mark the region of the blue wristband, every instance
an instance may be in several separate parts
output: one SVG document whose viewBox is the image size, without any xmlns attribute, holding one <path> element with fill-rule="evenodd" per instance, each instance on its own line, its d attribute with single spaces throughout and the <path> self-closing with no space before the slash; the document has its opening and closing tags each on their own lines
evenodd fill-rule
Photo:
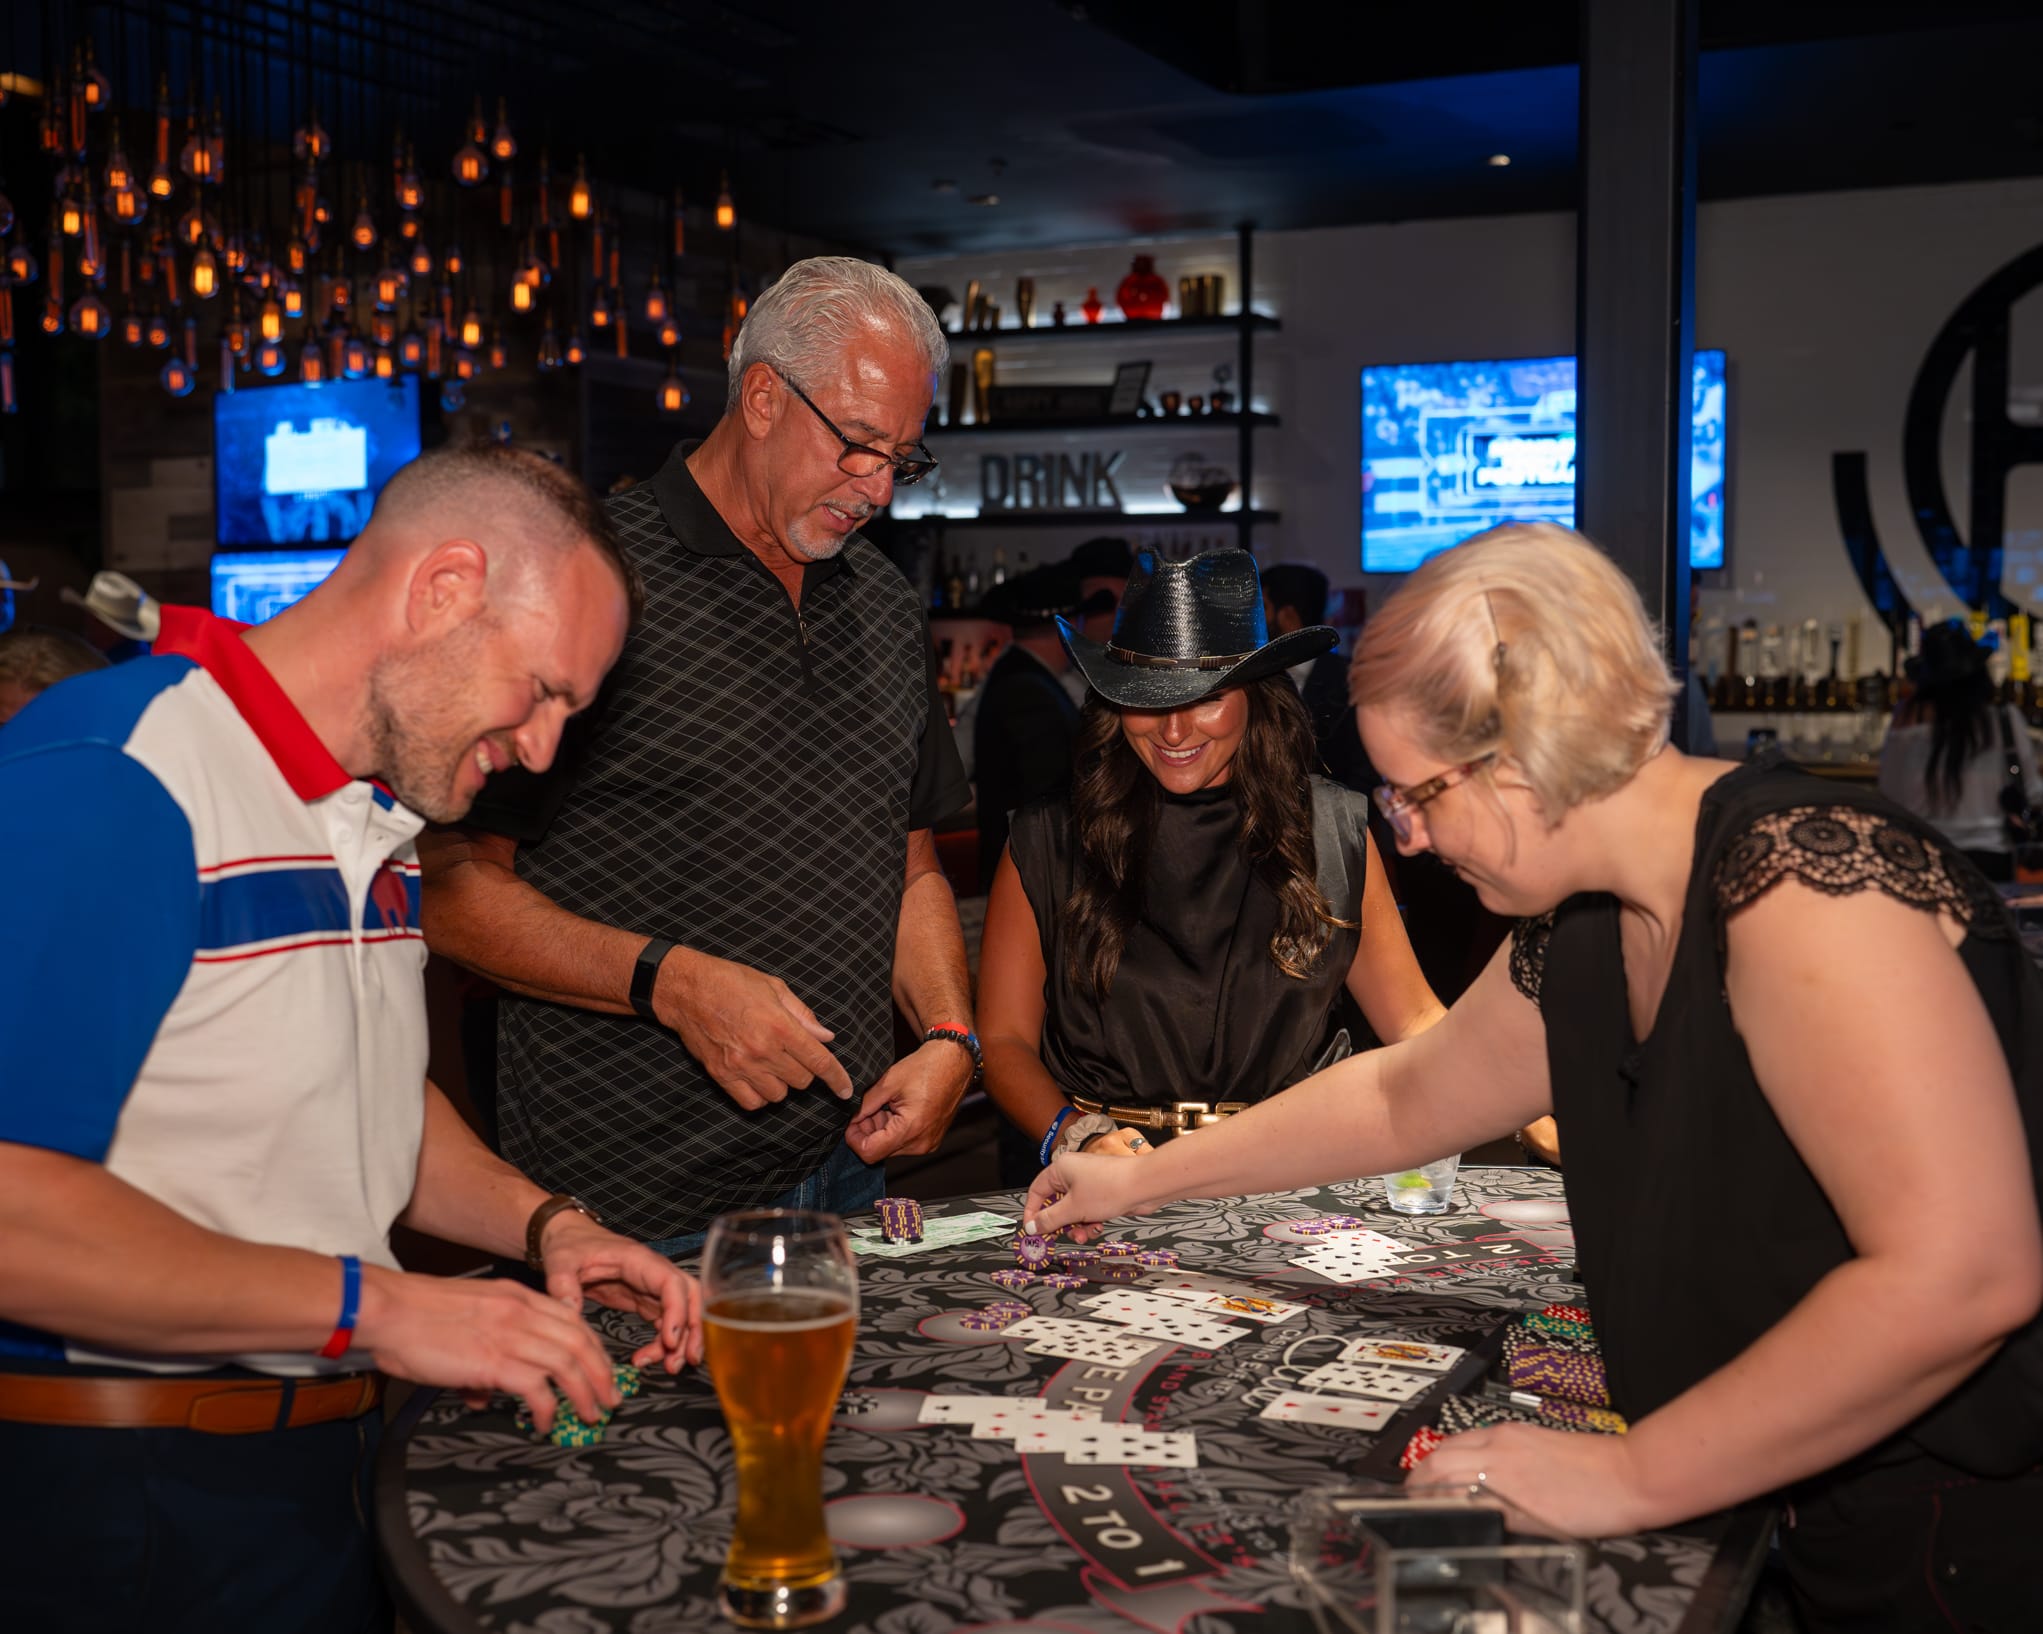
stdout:
<svg viewBox="0 0 2043 1634">
<path fill-rule="evenodd" d="M 339 1256 L 343 1272 L 343 1285 L 341 1309 L 334 1333 L 318 1353 L 322 1358 L 336 1359 L 344 1355 L 350 1346 L 359 1311 L 362 1280 L 362 1270 L 359 1258 L 352 1255 Z"/>
<path fill-rule="evenodd" d="M 1065 1122 L 1073 1115 L 1075 1108 L 1067 1105 L 1056 1114 L 1039 1148 L 1039 1161 L 1041 1166 L 1045 1167 L 1049 1165 L 1059 1131 Z"/>
</svg>

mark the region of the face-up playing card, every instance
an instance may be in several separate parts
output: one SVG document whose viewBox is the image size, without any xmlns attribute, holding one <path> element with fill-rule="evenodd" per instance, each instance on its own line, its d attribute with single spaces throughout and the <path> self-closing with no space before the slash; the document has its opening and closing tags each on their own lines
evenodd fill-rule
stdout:
<svg viewBox="0 0 2043 1634">
<path fill-rule="evenodd" d="M 1341 1246 L 1350 1247 L 1373 1246 L 1392 1252 L 1405 1252 L 1410 1245 L 1381 1232 L 1367 1229 L 1355 1229 L 1330 1234 L 1323 1238 L 1318 1246 Z"/>
<path fill-rule="evenodd" d="M 1390 1250 L 1373 1243 L 1348 1243 L 1340 1241 L 1327 1241 L 1306 1254 L 1296 1257 L 1292 1263 L 1336 1282 L 1353 1282 L 1371 1280 L 1398 1274 L 1402 1250 Z"/>
<path fill-rule="evenodd" d="M 1466 1353 L 1460 1348 L 1419 1343 L 1413 1341 L 1364 1338 L 1350 1341 L 1342 1350 L 1339 1361 L 1354 1363 L 1367 1363 L 1413 1369 L 1435 1374 L 1447 1373 Z"/>
<path fill-rule="evenodd" d="M 1352 1396 L 1327 1396 L 1301 1392 L 1280 1394 L 1258 1417 L 1369 1431 L 1380 1429 L 1396 1410 L 1391 1404 Z"/>
<path fill-rule="evenodd" d="M 1013 1439 L 1024 1430 L 1045 1429 L 1098 1422 L 1097 1409 L 1041 1410 L 988 1415 L 970 1422 L 969 1433 L 975 1439 Z"/>
<path fill-rule="evenodd" d="M 1186 1468 L 1196 1467 L 1195 1439 L 1189 1434 L 1152 1433 L 1133 1423 L 1055 1424 L 1024 1428 L 1014 1437 L 1017 1450 L 1025 1454 L 1060 1456 L 1075 1464 L 1106 1465 L 1144 1465 Z"/>
<path fill-rule="evenodd" d="M 1135 1333 L 1203 1349 L 1215 1349 L 1245 1335 L 1250 1329 L 1209 1320 L 1203 1311 L 1192 1309 L 1156 1309 L 1153 1305 L 1121 1304 L 1108 1301 L 1093 1305 L 1094 1314 Z"/>
<path fill-rule="evenodd" d="M 939 1394 L 928 1396 L 919 1407 L 918 1416 L 921 1423 L 978 1423 L 987 1419 L 1031 1415 L 1055 1414 L 1067 1418 L 1098 1419 L 1097 1407 L 1050 1408 L 1040 1397 L 972 1394 Z"/>
<path fill-rule="evenodd" d="M 1424 1374 L 1377 1364 L 1334 1362 L 1316 1368 L 1301 1379 L 1302 1387 L 1315 1392 L 1331 1391 L 1369 1396 L 1395 1402 L 1407 1401 L 1433 1387 L 1436 1381 Z"/>
<path fill-rule="evenodd" d="M 1161 1341 L 1130 1334 L 1126 1328 L 1110 1323 L 1038 1317 L 1032 1317 L 1010 1325 L 1002 1336 L 1026 1340 L 1029 1353 L 1096 1362 L 1111 1366 L 1133 1365 L 1157 1349 Z"/>
</svg>

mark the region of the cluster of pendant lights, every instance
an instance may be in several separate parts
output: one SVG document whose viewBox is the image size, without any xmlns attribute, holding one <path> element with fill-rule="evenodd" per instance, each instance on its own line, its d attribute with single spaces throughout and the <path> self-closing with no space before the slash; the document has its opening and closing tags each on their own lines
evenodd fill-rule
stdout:
<svg viewBox="0 0 2043 1634">
<path fill-rule="evenodd" d="M 541 155 L 523 240 L 513 236 L 516 201 L 511 164 L 519 150 L 502 98 L 492 126 L 478 95 L 450 165 L 455 184 L 472 191 L 498 175 L 495 227 L 510 265 L 502 311 L 486 318 L 473 294 L 478 281 L 453 237 L 437 260 L 428 244 L 427 194 L 412 145 L 399 134 L 393 143 L 385 201 L 362 185 L 343 228 L 322 184 L 342 171 L 315 109 L 295 132 L 288 238 L 279 249 L 221 207 L 229 157 L 221 102 L 191 110 L 177 134 L 166 82 L 160 83 L 147 174 L 131 163 L 112 111 L 113 91 L 87 44 L 75 55 L 68 83 L 48 85 L 37 141 L 57 165 L 48 255 L 44 263 L 15 235 L 15 208 L 0 191 L 0 411 L 16 413 L 14 291 L 44 281 L 41 330 L 167 351 L 159 382 L 173 398 L 189 396 L 200 381 L 198 325 L 187 304 L 229 298 L 219 341 L 218 390 L 233 391 L 237 372 L 277 378 L 292 369 L 304 383 L 415 373 L 440 382 L 444 410 L 463 407 L 463 383 L 507 360 L 501 320 L 541 314 L 537 366 L 547 371 L 579 365 L 587 354 L 579 321 L 560 338 L 548 293 L 563 269 L 562 228 L 582 229 L 590 290 L 585 315 L 591 332 L 629 355 L 619 236 L 600 210 L 579 156 L 559 216 L 548 159 Z M 665 286 L 656 270 L 637 305 L 670 359 L 656 398 L 661 412 L 679 415 L 689 402 L 674 356 L 681 334 Z M 737 214 L 724 176 L 714 210 L 718 229 L 733 230 Z M 672 206 L 672 254 L 685 254 L 683 200 L 677 189 Z M 744 303 L 734 295 L 725 330 L 726 349 Z M 378 207 L 395 210 L 394 232 L 379 225 Z M 107 299 L 108 279 L 124 310 L 117 321 Z"/>
</svg>

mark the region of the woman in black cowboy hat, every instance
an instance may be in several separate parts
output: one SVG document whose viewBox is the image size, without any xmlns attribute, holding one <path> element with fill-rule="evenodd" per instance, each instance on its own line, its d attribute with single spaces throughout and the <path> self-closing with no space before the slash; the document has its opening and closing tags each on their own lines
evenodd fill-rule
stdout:
<svg viewBox="0 0 2043 1634">
<path fill-rule="evenodd" d="M 1168 564 L 1139 552 L 1108 641 L 1090 640 L 1060 618 L 1062 641 L 1088 685 L 1070 797 L 1023 808 L 992 883 L 981 957 L 978 1007 L 988 1092 L 1046 1162 L 1060 1148 L 1141 1155 L 1158 1137 L 1263 1099 L 1347 1050 L 1334 1012 L 1344 987 L 1385 1042 L 1419 1033 L 1443 1013 L 1418 968 L 1368 833 L 1366 800 L 1314 775 L 1313 731 L 1287 670 L 1332 648 L 1336 633 L 1323 625 L 1269 638 L 1256 565 L 1245 551 L 1223 550 Z"/>
</svg>

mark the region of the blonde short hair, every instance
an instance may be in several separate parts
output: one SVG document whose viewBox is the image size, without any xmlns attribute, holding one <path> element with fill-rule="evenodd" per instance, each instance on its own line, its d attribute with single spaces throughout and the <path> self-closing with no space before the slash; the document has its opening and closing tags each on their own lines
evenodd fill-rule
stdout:
<svg viewBox="0 0 2043 1634">
<path fill-rule="evenodd" d="M 1367 623 L 1349 677 L 1352 702 L 1401 714 L 1428 752 L 1457 764 L 1494 751 L 1512 761 L 1552 825 L 1570 808 L 1617 789 L 1668 742 L 1671 704 L 1677 690 L 1656 630 L 1631 582 L 1599 549 L 1575 532 L 1550 524 L 1512 524 L 1481 533 L 1424 563 Z"/>
</svg>

